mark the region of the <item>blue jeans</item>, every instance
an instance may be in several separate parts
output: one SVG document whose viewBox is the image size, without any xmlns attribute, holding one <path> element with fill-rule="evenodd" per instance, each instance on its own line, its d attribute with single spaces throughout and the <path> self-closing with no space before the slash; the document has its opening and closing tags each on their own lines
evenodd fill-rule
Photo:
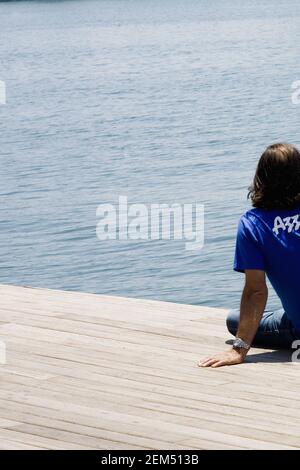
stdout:
<svg viewBox="0 0 300 470">
<path fill-rule="evenodd" d="M 252 343 L 252 345 L 257 346 L 277 349 L 281 348 L 290 349 L 293 341 L 299 339 L 300 339 L 300 335 L 296 331 L 283 309 L 280 309 L 275 311 L 265 311 L 256 334 Z M 226 321 L 228 330 L 232 335 L 236 336 L 239 322 L 240 312 L 239 310 L 231 310 L 229 313 Z"/>
</svg>

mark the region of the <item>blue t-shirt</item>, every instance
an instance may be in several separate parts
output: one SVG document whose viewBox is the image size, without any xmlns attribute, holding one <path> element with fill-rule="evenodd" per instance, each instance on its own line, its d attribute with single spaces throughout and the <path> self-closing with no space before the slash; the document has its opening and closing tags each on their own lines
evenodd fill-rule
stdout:
<svg viewBox="0 0 300 470">
<path fill-rule="evenodd" d="M 292 210 L 275 210 L 253 209 L 248 211 L 241 217 L 238 228 L 234 266 L 235 271 L 243 272 L 247 269 L 264 270 L 274 289 L 281 301 L 283 308 L 298 332 L 300 332 L 300 206 Z"/>
</svg>

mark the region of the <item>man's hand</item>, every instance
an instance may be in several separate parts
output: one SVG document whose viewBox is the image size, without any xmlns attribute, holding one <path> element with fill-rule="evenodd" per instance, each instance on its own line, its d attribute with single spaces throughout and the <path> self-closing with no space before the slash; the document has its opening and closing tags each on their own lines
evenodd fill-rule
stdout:
<svg viewBox="0 0 300 470">
<path fill-rule="evenodd" d="M 237 349 L 231 348 L 231 349 L 220 354 L 209 358 L 204 359 L 203 361 L 199 362 L 198 367 L 212 367 L 214 368 L 222 366 L 239 364 L 243 362 L 247 354 L 248 350 Z"/>
</svg>

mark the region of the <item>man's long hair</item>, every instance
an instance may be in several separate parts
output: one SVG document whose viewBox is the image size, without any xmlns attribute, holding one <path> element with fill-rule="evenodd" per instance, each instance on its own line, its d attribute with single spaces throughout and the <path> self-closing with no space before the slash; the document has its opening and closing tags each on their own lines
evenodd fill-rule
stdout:
<svg viewBox="0 0 300 470">
<path fill-rule="evenodd" d="M 251 199 L 253 207 L 267 209 L 292 209 L 300 205 L 300 154 L 297 148 L 287 143 L 277 143 L 267 147 L 261 156 L 258 164 L 253 183 L 249 188 L 249 192 L 248 197 Z"/>
</svg>

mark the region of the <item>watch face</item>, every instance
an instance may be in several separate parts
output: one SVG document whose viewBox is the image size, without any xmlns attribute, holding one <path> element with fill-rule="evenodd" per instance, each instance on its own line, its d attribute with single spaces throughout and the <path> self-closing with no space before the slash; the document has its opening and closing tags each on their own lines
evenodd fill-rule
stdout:
<svg viewBox="0 0 300 470">
<path fill-rule="evenodd" d="M 249 345 L 247 343 L 240 339 L 236 339 L 233 344 L 234 347 L 238 348 L 249 349 Z"/>
</svg>

